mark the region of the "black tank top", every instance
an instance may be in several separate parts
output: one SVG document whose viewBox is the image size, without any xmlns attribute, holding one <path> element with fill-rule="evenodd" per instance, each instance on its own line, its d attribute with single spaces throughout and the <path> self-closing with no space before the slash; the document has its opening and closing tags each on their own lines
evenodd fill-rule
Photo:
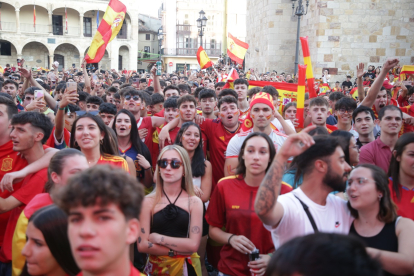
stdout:
<svg viewBox="0 0 414 276">
<path fill-rule="evenodd" d="M 188 237 L 189 217 L 189 213 L 185 210 L 175 205 L 177 200 L 181 194 L 182 190 L 174 202 L 173 204 L 166 195 L 166 197 L 170 204 L 153 215 L 150 232 L 159 234 L 171 237 L 184 238 Z"/>
<path fill-rule="evenodd" d="M 350 234 L 355 236 L 361 240 L 366 246 L 366 247 L 370 247 L 381 250 L 393 252 L 398 252 L 398 238 L 396 234 L 396 223 L 397 219 L 392 222 L 385 224 L 382 230 L 377 235 L 370 237 L 364 237 L 359 235 L 355 229 L 353 222 L 350 229 Z M 393 276 L 394 274 L 389 273 L 383 270 L 383 276 Z M 411 275 L 406 275 L 409 276 Z"/>
</svg>

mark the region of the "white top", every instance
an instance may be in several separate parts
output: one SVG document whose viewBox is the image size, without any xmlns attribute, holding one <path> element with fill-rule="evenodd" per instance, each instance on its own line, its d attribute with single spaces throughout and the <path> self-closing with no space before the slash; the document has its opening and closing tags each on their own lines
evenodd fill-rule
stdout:
<svg viewBox="0 0 414 276">
<path fill-rule="evenodd" d="M 271 122 L 272 125 L 278 129 L 281 133 L 286 134 L 285 130 L 284 130 L 282 125 L 278 119 L 277 118 L 273 118 L 275 119 Z M 286 123 L 292 128 L 294 132 L 296 132 L 295 128 L 291 120 L 285 120 Z"/>
<path fill-rule="evenodd" d="M 311 223 L 303 208 L 303 207 L 295 195 L 299 197 L 309 208 L 318 229 L 321 232 L 341 234 L 348 234 L 350 229 L 351 224 L 354 218 L 351 215 L 347 207 L 345 200 L 331 194 L 328 195 L 325 206 L 319 205 L 315 203 L 307 197 L 299 187 L 293 191 L 279 196 L 277 200 L 284 207 L 284 214 L 278 226 L 274 229 L 270 226 L 264 225 L 266 229 L 270 231 L 272 235 L 272 239 L 276 250 L 283 244 L 296 237 L 314 233 Z"/>
<path fill-rule="evenodd" d="M 197 177 L 193 177 L 193 185 L 198 187 L 201 188 L 201 176 Z"/>
<path fill-rule="evenodd" d="M 253 128 L 245 132 L 241 132 L 237 134 L 229 141 L 226 152 L 226 158 L 237 158 L 240 152 L 242 144 L 249 134 L 254 132 Z M 273 142 L 277 152 L 279 147 L 281 147 L 284 142 L 287 138 L 288 136 L 278 131 L 274 130 L 273 129 L 269 136 Z"/>
</svg>

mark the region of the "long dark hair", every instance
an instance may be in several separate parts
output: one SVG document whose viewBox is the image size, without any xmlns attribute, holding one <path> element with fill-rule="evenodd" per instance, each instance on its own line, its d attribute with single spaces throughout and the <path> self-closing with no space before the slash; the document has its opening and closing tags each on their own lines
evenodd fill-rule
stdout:
<svg viewBox="0 0 414 276">
<path fill-rule="evenodd" d="M 51 158 L 48 169 L 48 180 L 45 185 L 44 190 L 45 188 L 45 192 L 50 193 L 51 189 L 52 189 L 55 183 L 53 181 L 51 177 L 52 172 L 55 172 L 56 174 L 61 175 L 63 168 L 64 168 L 66 159 L 73 156 L 77 155 L 81 156 L 85 156 L 81 151 L 76 149 L 70 148 L 66 148 L 59 151 Z"/>
<path fill-rule="evenodd" d="M 190 126 L 194 126 L 198 129 L 199 133 L 200 141 L 195 150 L 194 155 L 191 161 L 191 165 L 193 176 L 193 177 L 197 177 L 204 176 L 205 172 L 205 159 L 203 150 L 202 139 L 202 135 L 201 130 L 199 126 L 193 122 L 187 122 L 183 124 L 182 125 L 176 137 L 174 144 L 176 144 L 184 148 L 183 144 L 182 143 L 182 137 L 184 133 Z"/>
<path fill-rule="evenodd" d="M 263 137 L 267 142 L 269 149 L 269 161 L 268 165 L 266 169 L 266 173 L 269 168 L 273 159 L 276 154 L 276 150 L 274 145 L 273 142 L 268 135 L 260 132 L 256 132 L 249 134 L 242 144 L 239 156 L 238 157 L 238 165 L 236 169 L 236 174 L 239 175 L 243 175 L 244 178 L 246 174 L 246 168 L 245 163 L 243 157 L 244 150 L 246 146 L 248 140 L 249 140 L 254 137 Z"/>
<path fill-rule="evenodd" d="M 388 176 L 392 178 L 393 183 L 392 187 L 399 201 L 401 198 L 401 192 L 400 190 L 401 188 L 399 176 L 400 167 L 400 163 L 401 162 L 397 161 L 398 156 L 400 159 L 405 149 L 408 144 L 414 143 L 414 133 L 410 131 L 410 133 L 403 134 L 397 141 L 394 147 L 394 148 L 388 172 Z"/>
<path fill-rule="evenodd" d="M 66 213 L 55 205 L 51 205 L 40 209 L 33 214 L 28 222 L 32 222 L 35 227 L 42 232 L 46 243 L 51 253 L 59 265 L 68 275 L 73 276 L 78 274 L 80 270 L 73 257 L 68 237 L 68 219 Z M 20 276 L 29 276 L 26 263 Z"/>
<path fill-rule="evenodd" d="M 388 185 L 388 180 L 387 176 L 383 170 L 377 166 L 370 164 L 362 164 L 355 167 L 355 169 L 360 168 L 365 168 L 371 170 L 371 176 L 374 180 L 376 187 L 378 191 L 382 192 L 383 195 L 379 202 L 379 212 L 377 216 L 378 220 L 387 223 L 393 222 L 397 217 L 396 206 L 391 199 L 390 192 Z M 358 218 L 359 215 L 357 210 L 351 207 L 349 200 L 347 204 L 349 210 L 351 214 L 354 218 Z"/>
<path fill-rule="evenodd" d="M 130 119 L 131 123 L 130 140 L 133 147 L 141 154 L 142 150 L 141 151 L 142 146 L 142 142 L 139 135 L 138 129 L 135 118 L 131 112 L 125 109 L 121 109 L 116 115 L 113 122 L 112 128 L 115 132 L 117 136 L 116 129 L 116 121 L 120 113 L 126 114 Z"/>
<path fill-rule="evenodd" d="M 99 116 L 95 116 L 89 113 L 87 113 L 75 119 L 72 128 L 70 142 L 70 147 L 75 149 L 82 150 L 81 149 L 77 143 L 75 145 L 76 128 L 77 122 L 81 119 L 85 118 L 89 118 L 93 120 L 97 125 L 101 133 L 105 134 L 104 135 L 102 142 L 102 144 L 100 144 L 100 151 L 101 155 L 112 155 L 119 156 L 118 148 L 114 147 L 114 144 L 110 141 L 109 131 L 107 127 L 103 121 Z"/>
<path fill-rule="evenodd" d="M 331 136 L 340 137 L 338 138 L 342 141 L 341 144 L 340 144 L 344 152 L 345 156 L 345 160 L 351 167 L 350 157 L 349 151 L 350 153 L 349 145 L 350 147 L 350 141 L 353 136 L 350 132 L 342 130 L 336 130 L 331 133 Z"/>
</svg>

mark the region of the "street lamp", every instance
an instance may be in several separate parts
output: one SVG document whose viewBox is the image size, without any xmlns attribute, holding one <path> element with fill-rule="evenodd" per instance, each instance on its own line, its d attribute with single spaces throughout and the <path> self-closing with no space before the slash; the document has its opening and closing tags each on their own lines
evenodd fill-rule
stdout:
<svg viewBox="0 0 414 276">
<path fill-rule="evenodd" d="M 158 29 L 158 33 L 159 49 L 159 58 L 161 61 L 161 51 L 163 36 L 163 30 L 162 26 Z"/>
<path fill-rule="evenodd" d="M 295 1 L 297 0 L 292 0 L 292 15 L 294 15 L 298 17 L 297 32 L 296 48 L 295 59 L 295 65 L 294 72 L 295 76 L 296 76 L 298 69 L 298 63 L 299 49 L 300 29 L 300 24 L 301 16 L 306 15 L 308 11 L 309 1 L 310 0 L 306 0 L 306 12 L 302 4 L 302 0 L 298 0 L 298 5 L 295 11 Z"/>
<path fill-rule="evenodd" d="M 197 26 L 199 29 L 200 43 L 201 47 L 203 45 L 202 40 L 204 28 L 206 25 L 208 19 L 205 17 L 205 13 L 202 9 L 199 13 L 199 18 L 195 21 L 197 21 Z"/>
</svg>

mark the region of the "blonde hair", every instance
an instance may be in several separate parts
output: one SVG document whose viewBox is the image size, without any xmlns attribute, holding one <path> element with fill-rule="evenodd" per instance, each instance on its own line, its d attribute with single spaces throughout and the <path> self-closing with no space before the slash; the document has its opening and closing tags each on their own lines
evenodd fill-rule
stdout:
<svg viewBox="0 0 414 276">
<path fill-rule="evenodd" d="M 186 150 L 182 147 L 174 144 L 175 145 L 170 145 L 163 148 L 160 153 L 158 157 L 157 161 L 160 160 L 164 153 L 170 150 L 175 150 L 180 156 L 181 160 L 183 164 L 184 171 L 184 175 L 181 182 L 181 188 L 186 191 L 189 196 L 195 196 L 194 191 L 193 184 L 193 180 L 191 166 L 191 162 L 188 154 Z M 156 204 L 160 201 L 163 194 L 163 187 L 164 183 L 160 173 L 159 165 L 157 164 L 155 172 L 156 176 L 156 181 L 154 197 L 154 202 L 151 213 L 153 213 L 155 208 Z"/>
</svg>

